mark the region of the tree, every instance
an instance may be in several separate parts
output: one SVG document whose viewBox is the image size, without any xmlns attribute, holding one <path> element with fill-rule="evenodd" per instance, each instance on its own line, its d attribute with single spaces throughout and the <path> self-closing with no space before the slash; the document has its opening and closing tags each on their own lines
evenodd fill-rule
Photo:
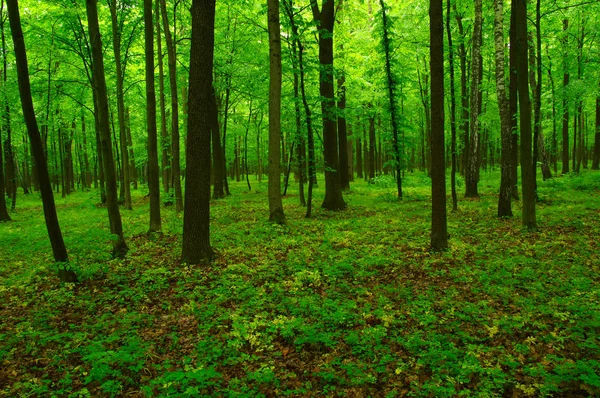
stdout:
<svg viewBox="0 0 600 398">
<path fill-rule="evenodd" d="M 383 44 L 385 55 L 385 65 L 387 81 L 388 95 L 390 109 L 393 139 L 393 147 L 395 159 L 395 166 L 397 193 L 399 199 L 403 198 L 402 187 L 401 160 L 399 145 L 398 132 L 398 125 L 399 123 L 396 104 L 395 82 L 391 67 L 391 45 L 389 35 L 389 18 L 387 18 L 384 0 L 380 0 L 380 4 L 382 12 L 383 38 Z"/>
<path fill-rule="evenodd" d="M 565 32 L 563 40 L 564 50 L 563 67 L 564 71 L 563 76 L 563 100 L 562 104 L 563 108 L 562 144 L 562 174 L 565 174 L 569 172 L 569 107 L 568 98 L 566 93 L 570 78 L 568 59 L 568 46 L 569 44 L 567 30 L 568 32 L 568 19 L 563 19 L 563 31 Z"/>
<path fill-rule="evenodd" d="M 45 220 L 54 258 L 57 263 L 61 263 L 59 270 L 59 278 L 64 282 L 77 282 L 77 276 L 68 266 L 68 255 L 60 227 L 57 214 L 46 161 L 32 100 L 26 51 L 20 18 L 19 8 L 17 0 L 7 0 L 7 6 L 14 47 L 18 78 L 18 83 L 23 113 L 34 158 L 37 165 Z M 4 196 L 3 190 L 0 195 Z"/>
<path fill-rule="evenodd" d="M 176 51 L 170 29 L 166 7 L 166 0 L 160 0 L 161 11 L 166 44 L 167 48 L 169 75 L 171 94 L 171 126 L 172 146 L 171 151 L 173 187 L 175 192 L 175 208 L 177 212 L 183 211 L 183 204 L 181 184 L 181 173 L 180 162 L 181 164 L 180 149 L 179 119 L 178 88 L 176 70 Z"/>
<path fill-rule="evenodd" d="M 466 190 L 465 197 L 473 198 L 479 197 L 478 188 L 480 157 L 480 123 L 479 119 L 481 108 L 481 88 L 480 88 L 482 77 L 482 57 L 481 53 L 482 41 L 482 0 L 475 0 L 475 19 L 473 31 L 472 66 L 472 72 L 470 102 L 470 137 L 468 159 L 468 167 L 466 171 Z"/>
<path fill-rule="evenodd" d="M 339 171 L 335 100 L 334 96 L 333 45 L 333 35 L 335 19 L 335 13 L 334 0 L 323 0 L 323 4 L 319 7 L 317 0 L 310 0 L 314 19 L 318 26 L 319 39 L 320 84 L 321 106 L 323 125 L 323 136 L 325 171 L 325 197 L 321 207 L 330 210 L 341 210 L 347 207 L 343 197 Z"/>
<path fill-rule="evenodd" d="M 149 232 L 161 232 L 160 200 L 158 153 L 156 115 L 156 98 L 155 94 L 153 32 L 152 4 L 152 0 L 144 0 L 145 48 L 146 104 L 147 119 L 148 139 L 148 183 L 150 195 L 150 225 Z"/>
<path fill-rule="evenodd" d="M 448 248 L 446 201 L 445 170 L 444 113 L 444 62 L 443 33 L 443 11 L 442 0 L 430 0 L 430 52 L 432 125 L 431 148 L 432 208 L 431 250 L 436 251 L 441 251 Z"/>
<path fill-rule="evenodd" d="M 106 187 L 106 204 L 108 212 L 111 233 L 116 236 L 113 242 L 113 256 L 118 257 L 124 257 L 128 250 L 123 235 L 122 223 L 118 205 L 118 199 L 115 167 L 113 156 L 109 125 L 109 112 L 102 47 L 100 32 L 98 21 L 97 0 L 86 0 L 86 6 L 88 21 L 88 29 L 91 47 L 93 80 L 97 99 L 98 125 L 103 162 Z"/>
<path fill-rule="evenodd" d="M 187 163 L 185 185 L 185 202 L 182 253 L 182 262 L 194 264 L 212 260 L 214 253 L 210 244 L 210 138 L 211 130 L 210 113 L 212 90 L 212 81 L 214 46 L 215 0 L 193 0 L 191 9 L 192 21 L 192 33 L 190 55 L 188 132 L 186 154 Z"/>
<path fill-rule="evenodd" d="M 595 108 L 596 106 L 595 113 L 596 117 L 595 118 L 595 141 L 593 154 L 593 158 L 592 169 L 597 171 L 600 167 L 600 96 L 596 96 Z"/>
<path fill-rule="evenodd" d="M 283 209 L 281 194 L 280 168 L 281 108 L 282 67 L 281 60 L 281 42 L 279 8 L 279 0 L 268 0 L 268 19 L 270 66 L 269 93 L 269 177 L 268 188 L 269 210 L 269 220 L 277 224 L 285 224 L 285 217 Z"/>
<path fill-rule="evenodd" d="M 506 93 L 506 82 L 504 73 L 505 69 L 504 36 L 504 19 L 503 4 L 504 0 L 494 0 L 494 32 L 495 54 L 496 78 L 496 88 L 500 118 L 501 139 L 502 151 L 501 180 L 498 207 L 498 217 L 512 217 L 511 198 L 512 193 L 511 174 L 511 144 L 510 115 L 509 105 Z"/>
<path fill-rule="evenodd" d="M 534 229 L 536 225 L 535 202 L 535 191 L 532 158 L 531 102 L 529 95 L 528 74 L 528 48 L 527 25 L 527 9 L 526 0 L 516 0 L 515 14 L 517 48 L 516 54 L 517 58 L 517 82 L 519 98 L 520 126 L 520 142 L 522 193 L 523 197 L 522 218 L 523 225 L 530 229 Z"/>
<path fill-rule="evenodd" d="M 129 156 L 127 148 L 127 142 L 125 120 L 125 111 L 123 87 L 124 75 L 122 70 L 121 57 L 121 33 L 117 18 L 117 0 L 111 0 L 110 5 L 111 21 L 113 40 L 113 49 L 115 57 L 117 88 L 117 107 L 119 130 L 123 180 L 124 196 L 124 205 L 126 209 L 131 210 L 132 208 L 130 186 Z"/>
<path fill-rule="evenodd" d="M 446 21 L 446 28 L 448 44 L 448 54 L 450 77 L 451 116 L 451 120 L 450 124 L 451 130 L 451 154 L 452 158 L 451 163 L 451 188 L 453 211 L 458 209 L 457 201 L 456 182 L 457 156 L 456 139 L 456 106 L 455 83 L 454 58 L 454 51 L 452 37 L 452 31 L 450 22 L 451 8 L 451 0 L 447 0 Z"/>
</svg>

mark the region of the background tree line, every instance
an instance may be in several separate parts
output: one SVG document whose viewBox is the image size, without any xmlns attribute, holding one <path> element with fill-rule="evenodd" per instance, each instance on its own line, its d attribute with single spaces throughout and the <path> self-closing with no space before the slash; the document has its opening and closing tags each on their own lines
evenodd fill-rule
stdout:
<svg viewBox="0 0 600 398">
<path fill-rule="evenodd" d="M 189 244 L 206 234 L 203 252 L 190 255 L 190 262 L 213 255 L 208 242 L 208 201 L 211 194 L 200 181 L 210 181 L 214 200 L 229 195 L 228 180 L 245 180 L 249 190 L 269 173 L 270 218 L 276 222 L 285 223 L 280 197 L 292 183 L 298 185 L 299 199 L 311 216 L 312 190 L 317 174 L 325 174 L 324 209 L 341 210 L 346 206 L 343 195 L 355 177 L 372 180 L 389 173 L 395 177 L 398 197 L 402 198 L 402 180 L 418 169 L 432 175 L 435 219 L 445 220 L 445 168 L 449 168 L 453 207 L 458 208 L 458 190 L 468 197 L 478 197 L 477 186 L 487 170 L 503 167 L 497 215 L 512 216 L 511 200 L 523 198 L 523 224 L 535 228 L 536 171 L 539 165 L 544 179 L 590 167 L 597 170 L 600 156 L 600 114 L 596 2 L 524 2 L 482 1 L 413 2 L 284 0 L 280 2 L 226 1 L 201 6 L 189 1 L 86 1 L 86 7 L 73 1 L 19 2 L 27 50 L 33 116 L 22 110 L 17 80 L 18 47 L 6 38 L 16 30 L 16 1 L 7 1 L 1 8 L 2 58 L 1 189 L 0 218 L 9 219 L 7 208 L 17 208 L 17 188 L 28 194 L 42 189 L 40 166 L 26 120 L 29 115 L 36 118 L 51 191 L 67 196 L 73 191 L 97 188 L 109 212 L 111 230 L 116 236 L 114 255 L 126 253 L 118 205 L 131 209 L 130 189 L 148 189 L 151 203 L 150 231 L 160 231 L 160 205 L 175 205 L 177 210 L 199 198 L 193 209 L 203 208 L 203 232 L 196 231 Z M 445 248 L 445 226 L 439 237 L 432 247 Z M 194 41 L 194 23 L 199 23 L 204 35 Z M 213 42 L 198 43 L 208 34 Z"/>
</svg>

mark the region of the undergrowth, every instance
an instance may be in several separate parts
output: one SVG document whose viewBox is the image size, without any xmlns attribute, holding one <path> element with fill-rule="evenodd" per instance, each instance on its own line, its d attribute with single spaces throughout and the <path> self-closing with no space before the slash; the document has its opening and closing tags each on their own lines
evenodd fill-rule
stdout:
<svg viewBox="0 0 600 398">
<path fill-rule="evenodd" d="M 600 174 L 571 175 L 539 183 L 538 230 L 531 233 L 521 227 L 519 201 L 513 207 L 515 219 L 496 219 L 498 174 L 484 177 L 479 200 L 460 200 L 458 212 L 448 212 L 450 250 L 440 254 L 429 253 L 430 207 L 429 180 L 418 173 L 405 178 L 405 200 L 396 200 L 393 182 L 383 177 L 368 183 L 356 180 L 345 196 L 349 209 L 342 212 L 315 211 L 313 219 L 306 219 L 294 188 L 284 202 L 288 226 L 268 224 L 266 184 L 256 184 L 250 192 L 243 183 L 230 183 L 233 196 L 212 203 L 212 243 L 218 254 L 215 263 L 203 266 L 180 265 L 182 218 L 171 206 L 162 208 L 164 234 L 148 236 L 148 203 L 142 191 L 134 192 L 134 211 L 121 210 L 130 251 L 125 260 L 111 260 L 106 209 L 97 205 L 98 192 L 75 193 L 57 201 L 59 216 L 72 264 L 82 283 L 60 285 L 52 261 L 38 194 L 21 196 L 12 222 L 0 225 L 0 396 L 144 396 L 387 396 L 445 397 L 458 396 L 587 396 L 600 394 L 600 299 L 599 294 Z M 316 189 L 317 207 L 323 190 Z"/>
</svg>

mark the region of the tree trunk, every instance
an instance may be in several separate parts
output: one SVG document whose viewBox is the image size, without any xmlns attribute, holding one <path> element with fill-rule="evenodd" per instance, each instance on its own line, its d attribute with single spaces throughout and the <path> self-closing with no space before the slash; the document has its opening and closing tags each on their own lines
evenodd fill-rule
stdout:
<svg viewBox="0 0 600 398">
<path fill-rule="evenodd" d="M 451 187 L 453 211 L 458 211 L 457 201 L 456 180 L 457 159 L 456 136 L 456 106 L 455 83 L 454 56 L 454 51 L 452 39 L 452 31 L 450 22 L 451 8 L 451 0 L 447 0 L 446 28 L 448 44 L 448 53 L 450 76 L 451 116 L 451 154 L 452 158 L 451 163 Z"/>
<path fill-rule="evenodd" d="M 458 48 L 458 52 L 461 75 L 461 124 L 463 148 L 462 151 L 462 159 L 461 164 L 462 174 L 465 175 L 468 168 L 469 140 L 469 100 L 467 83 L 468 79 L 467 74 L 467 55 L 465 43 L 466 37 L 462 22 L 463 16 L 456 11 L 456 4 L 454 5 L 455 17 L 459 30 L 460 42 Z"/>
<path fill-rule="evenodd" d="M 562 143 L 562 174 L 565 174 L 569 172 L 569 105 L 567 92 L 570 78 L 568 62 L 568 35 L 566 32 L 568 29 L 568 18 L 563 21 L 563 31 L 565 32 L 563 40 L 564 49 L 563 82 L 563 99 L 562 103 L 563 109 Z"/>
<path fill-rule="evenodd" d="M 160 2 L 164 34 L 167 47 L 168 62 L 171 98 L 171 164 L 172 184 L 175 192 L 175 207 L 177 213 L 183 211 L 183 205 L 181 181 L 181 167 L 179 121 L 178 88 L 176 70 L 176 48 L 171 34 L 166 7 L 166 0 L 159 0 Z"/>
<path fill-rule="evenodd" d="M 376 144 L 375 123 L 375 119 L 372 114 L 369 118 L 369 166 L 368 165 L 369 171 L 369 179 L 371 180 L 375 178 L 376 166 Z M 371 104 L 369 104 L 369 108 L 373 108 Z"/>
<path fill-rule="evenodd" d="M 218 110 L 216 97 L 216 93 L 213 86 L 213 94 L 211 102 L 211 126 L 212 148 L 213 167 L 212 171 L 213 175 L 213 199 L 221 199 L 225 197 L 223 182 L 224 178 L 223 153 L 220 136 L 220 127 L 218 119 Z"/>
<path fill-rule="evenodd" d="M 528 59 L 527 20 L 527 11 L 526 0 L 517 0 L 515 10 L 516 14 L 515 19 L 516 27 L 517 49 L 517 81 L 520 107 L 521 155 L 521 172 L 523 199 L 522 222 L 529 229 L 533 229 L 536 227 L 534 175 L 532 168 L 532 142 L 531 119 L 531 104 L 529 95 L 528 78 Z"/>
<path fill-rule="evenodd" d="M 431 249 L 436 252 L 448 249 L 448 241 L 446 211 L 445 161 L 444 124 L 444 67 L 443 28 L 443 11 L 442 0 L 430 0 L 430 52 L 432 125 L 431 146 L 432 207 Z"/>
<path fill-rule="evenodd" d="M 512 196 L 513 200 L 519 200 L 518 187 L 518 172 L 519 158 L 518 154 L 519 148 L 518 111 L 518 95 L 517 72 L 517 41 L 516 32 L 517 28 L 515 19 L 516 15 L 515 9 L 516 7 L 516 1 L 511 1 L 509 41 L 509 77 L 509 108 L 511 136 L 511 174 Z"/>
<path fill-rule="evenodd" d="M 269 90 L 269 152 L 268 156 L 269 168 L 268 193 L 269 209 L 269 221 L 279 224 L 285 224 L 286 222 L 282 203 L 281 192 L 281 149 L 280 145 L 281 133 L 281 97 L 282 75 L 280 26 L 279 7 L 279 0 L 268 0 L 268 20 L 270 67 Z"/>
<path fill-rule="evenodd" d="M 86 0 L 86 7 L 88 19 L 88 28 L 91 46 L 94 81 L 94 88 L 96 92 L 98 116 L 98 126 L 100 137 L 100 143 L 102 154 L 106 187 L 106 202 L 108 213 L 111 233 L 117 236 L 113 242 L 113 256 L 118 257 L 124 257 L 128 250 L 123 235 L 122 222 L 118 206 L 117 185 L 114 160 L 113 159 L 112 147 L 110 135 L 107 93 L 103 60 L 102 55 L 102 45 L 98 21 L 97 4 L 97 0 Z"/>
<path fill-rule="evenodd" d="M 482 23 L 482 0 L 475 0 L 475 19 L 473 31 L 472 66 L 472 71 L 470 103 L 470 131 L 468 167 L 466 171 L 466 179 L 465 183 L 466 187 L 465 197 L 472 198 L 479 197 L 478 188 L 478 183 L 480 160 L 480 125 L 479 118 L 481 106 L 481 82 L 482 80 L 481 71 Z"/>
<path fill-rule="evenodd" d="M 124 208 L 128 210 L 132 209 L 130 186 L 130 172 L 127 145 L 127 140 L 125 122 L 125 111 L 123 87 L 124 78 L 123 74 L 121 58 L 121 30 L 117 18 L 117 4 L 116 0 L 110 0 L 110 7 L 113 43 L 113 48 L 115 59 L 117 87 L 117 110 L 118 118 L 121 155 L 122 166 L 121 167 L 123 178 Z"/>
<path fill-rule="evenodd" d="M 320 10 L 316 0 L 310 0 L 314 19 L 318 26 L 319 40 L 320 86 L 321 103 L 323 124 L 323 136 L 325 171 L 325 197 L 321 207 L 330 210 L 341 210 L 347 207 L 343 198 L 340 178 L 338 156 L 338 146 L 336 122 L 334 92 L 333 47 L 333 35 L 335 19 L 335 13 L 334 0 L 324 0 Z"/>
<path fill-rule="evenodd" d="M 338 120 L 339 150 L 339 170 L 341 187 L 344 191 L 350 189 L 348 170 L 348 156 L 347 127 L 345 115 L 346 103 L 346 89 L 344 72 L 340 71 L 340 76 L 337 81 L 339 96 L 338 109 L 339 113 Z"/>
<path fill-rule="evenodd" d="M 158 157 L 157 129 L 156 122 L 156 103 L 154 77 L 154 58 L 153 35 L 152 0 L 144 0 L 145 48 L 146 105 L 148 136 L 148 182 L 150 197 L 150 223 L 149 232 L 161 232 L 160 200 L 159 176 Z"/>
<path fill-rule="evenodd" d="M 16 61 L 19 89 L 24 117 L 32 149 L 32 153 L 38 166 L 41 192 L 45 219 L 55 262 L 63 263 L 59 268 L 59 278 L 64 282 L 77 282 L 77 277 L 68 264 L 68 256 L 59 224 L 42 143 L 33 106 L 26 53 L 17 0 L 7 0 L 7 5 Z"/>
<path fill-rule="evenodd" d="M 0 222 L 11 221 L 6 205 L 5 186 L 5 179 L 3 170 L 4 166 L 3 159 L 3 154 L 2 141 L 0 138 Z"/>
<path fill-rule="evenodd" d="M 501 180 L 498 207 L 498 217 L 512 217 L 511 198 L 512 193 L 511 172 L 511 138 L 510 113 L 509 104 L 506 94 L 505 63 L 504 19 L 503 4 L 504 0 L 494 0 L 494 32 L 495 54 L 496 80 L 496 89 L 498 100 L 501 133 L 502 151 Z"/>
<path fill-rule="evenodd" d="M 182 261 L 191 264 L 196 264 L 209 261 L 213 258 L 214 254 L 210 244 L 210 146 L 211 124 L 211 103 L 213 95 L 212 82 L 214 43 L 215 0 L 193 0 L 191 9 L 192 21 L 192 33 L 190 57 L 189 90 L 189 107 L 186 155 L 187 162 L 185 184 L 185 202 L 182 253 Z"/>
<path fill-rule="evenodd" d="M 595 112 L 596 116 L 595 121 L 595 143 L 594 147 L 593 158 L 592 169 L 597 171 L 600 167 L 600 96 L 597 96 L 596 101 L 596 105 Z"/>
<path fill-rule="evenodd" d="M 389 34 L 389 21 L 386 13 L 384 0 L 380 0 L 382 12 L 383 39 L 383 43 L 385 54 L 385 63 L 388 91 L 388 99 L 390 108 L 393 139 L 392 143 L 395 159 L 395 167 L 394 167 L 396 178 L 397 195 L 400 200 L 403 196 L 402 185 L 401 160 L 398 135 L 398 125 L 399 123 L 396 104 L 395 86 L 396 82 L 392 73 L 391 64 L 391 46 Z"/>
</svg>

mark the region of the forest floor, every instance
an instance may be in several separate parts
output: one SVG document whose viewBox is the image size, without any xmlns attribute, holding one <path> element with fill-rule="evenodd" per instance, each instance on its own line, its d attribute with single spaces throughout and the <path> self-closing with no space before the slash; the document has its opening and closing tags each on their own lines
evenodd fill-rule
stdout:
<svg viewBox="0 0 600 398">
<path fill-rule="evenodd" d="M 498 173 L 482 173 L 480 200 L 460 200 L 458 212 L 448 212 L 450 250 L 440 254 L 429 253 L 430 209 L 429 180 L 421 174 L 407 175 L 404 201 L 396 201 L 393 180 L 384 176 L 371 185 L 357 180 L 345 195 L 349 208 L 341 213 L 320 210 L 323 182 L 317 190 L 314 217 L 306 220 L 295 189 L 284 201 L 288 225 L 284 227 L 268 223 L 266 185 L 254 182 L 250 193 L 243 182 L 231 184 L 233 196 L 212 203 L 212 243 L 219 256 L 210 266 L 180 265 L 182 218 L 172 207 L 162 208 L 164 234 L 148 236 L 148 200 L 143 189 L 134 193 L 134 211 L 122 211 L 129 253 L 124 260 L 110 260 L 110 238 L 106 210 L 98 205 L 98 191 L 73 194 L 57 203 L 63 234 L 81 284 L 60 284 L 52 260 L 38 195 L 20 196 L 13 222 L 0 224 L 0 396 L 223 396 L 244 397 L 267 396 L 389 396 L 445 397 L 456 396 L 600 396 L 600 172 L 587 172 L 539 182 L 538 231 L 529 232 L 520 226 L 520 201 L 513 206 L 515 218 L 506 220 L 496 218 Z"/>
</svg>

